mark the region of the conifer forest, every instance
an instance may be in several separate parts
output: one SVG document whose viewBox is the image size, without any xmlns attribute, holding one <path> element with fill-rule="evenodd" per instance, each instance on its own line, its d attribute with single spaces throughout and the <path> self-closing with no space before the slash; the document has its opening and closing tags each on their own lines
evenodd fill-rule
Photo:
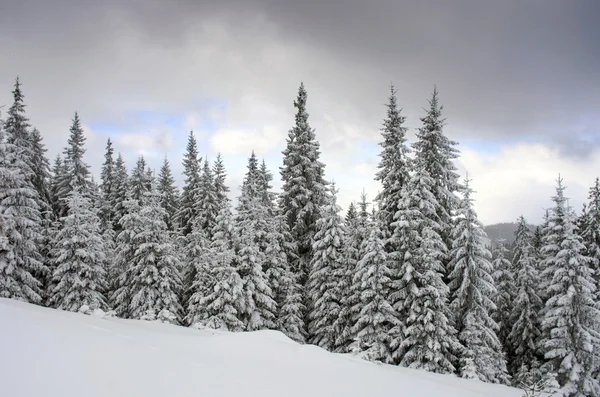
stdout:
<svg viewBox="0 0 600 397">
<path fill-rule="evenodd" d="M 166 158 L 159 170 L 150 169 L 141 155 L 132 170 L 108 139 L 102 169 L 93 171 L 86 162 L 86 140 L 79 115 L 75 112 L 64 151 L 54 159 L 47 158 L 43 132 L 32 126 L 22 85 L 17 78 L 10 103 L 0 113 L 0 297 L 73 312 L 101 310 L 124 319 L 153 320 L 181 326 L 239 332 L 274 329 L 300 343 L 315 345 L 331 352 L 356 354 L 367 360 L 512 386 L 542 385 L 565 396 L 600 396 L 600 180 L 590 181 L 589 196 L 583 209 L 570 207 L 568 181 L 557 175 L 553 206 L 544 212 L 543 223 L 533 227 L 521 216 L 513 242 L 489 241 L 475 210 L 476 194 L 467 175 L 460 175 L 454 161 L 460 156 L 459 144 L 444 134 L 446 116 L 437 88 L 426 100 L 414 143 L 409 144 L 400 98 L 392 85 L 381 115 L 379 168 L 373 177 L 382 187 L 375 198 L 363 194 L 343 210 L 336 200 L 337 186 L 329 180 L 314 127 L 310 122 L 307 90 L 302 83 L 289 105 L 295 109 L 278 170 L 272 170 L 252 151 L 241 186 L 227 186 L 227 166 L 221 158 L 201 158 L 195 134 L 190 131 L 184 158 Z M 184 186 L 176 186 L 171 163 L 183 163 Z M 274 177 L 282 181 L 280 192 L 272 188 Z M 100 180 L 91 176 L 100 170 Z"/>
</svg>

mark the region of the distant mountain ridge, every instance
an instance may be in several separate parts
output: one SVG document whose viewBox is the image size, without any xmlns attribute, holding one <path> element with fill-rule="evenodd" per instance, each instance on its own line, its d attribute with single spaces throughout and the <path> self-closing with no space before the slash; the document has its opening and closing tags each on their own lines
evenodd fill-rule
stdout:
<svg viewBox="0 0 600 397">
<path fill-rule="evenodd" d="M 513 222 L 503 222 L 505 223 L 500 223 L 489 225 L 484 228 L 491 242 L 494 243 L 500 240 L 504 240 L 505 244 L 508 245 L 512 244 L 517 227 L 517 223 Z M 533 232 L 537 226 L 528 224 L 528 226 Z"/>
</svg>

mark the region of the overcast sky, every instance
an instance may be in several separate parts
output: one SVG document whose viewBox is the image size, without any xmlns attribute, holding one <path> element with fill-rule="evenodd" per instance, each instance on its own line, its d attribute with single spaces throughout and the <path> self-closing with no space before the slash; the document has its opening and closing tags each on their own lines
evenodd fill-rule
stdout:
<svg viewBox="0 0 600 397">
<path fill-rule="evenodd" d="M 544 208 L 549 206 L 558 173 L 562 174 L 572 203 L 578 211 L 600 169 L 600 2 L 596 0 L 401 1 L 315 0 L 161 1 L 155 0 L 92 1 L 0 0 L 0 104 L 10 105 L 10 92 L 17 74 L 21 78 L 31 121 L 41 131 L 52 158 L 64 147 L 74 110 L 78 110 L 87 135 L 87 159 L 98 176 L 106 139 L 110 137 L 131 168 L 140 153 L 156 168 L 167 155 L 180 182 L 181 158 L 191 128 L 200 140 L 201 155 L 212 159 L 221 151 L 230 175 L 228 182 L 236 194 L 251 150 L 264 158 L 278 180 L 285 138 L 293 123 L 293 103 L 300 81 L 307 85 L 310 120 L 320 142 L 328 179 L 335 181 L 340 189 L 340 204 L 345 207 L 365 189 L 372 199 L 379 187 L 373 180 L 378 159 L 380 131 L 390 84 L 395 83 L 411 141 L 435 83 L 438 87 L 447 120 L 446 133 L 460 143 L 459 169 L 473 179 L 477 210 L 483 223 L 511 221 L 522 213 L 532 222 L 539 222 Z"/>
</svg>

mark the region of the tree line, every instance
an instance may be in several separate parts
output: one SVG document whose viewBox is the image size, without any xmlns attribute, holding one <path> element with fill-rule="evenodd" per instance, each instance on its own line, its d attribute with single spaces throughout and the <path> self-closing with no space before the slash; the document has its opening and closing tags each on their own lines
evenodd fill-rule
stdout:
<svg viewBox="0 0 600 397">
<path fill-rule="evenodd" d="M 130 172 L 108 139 L 99 182 L 94 181 L 85 159 L 85 139 L 79 115 L 75 112 L 66 149 L 50 165 L 41 133 L 29 124 L 19 79 L 13 88 L 13 102 L 0 126 L 0 296 L 70 311 L 107 310 L 122 318 L 153 320 L 195 327 L 233 331 L 278 330 L 297 342 L 314 344 L 330 351 L 360 354 L 364 359 L 514 386 L 544 382 L 567 396 L 597 396 L 600 388 L 600 270 L 600 180 L 590 189 L 589 202 L 578 216 L 568 203 L 561 178 L 543 224 L 532 231 L 522 216 L 511 248 L 497 243 L 492 254 L 485 243 L 487 237 L 474 209 L 473 191 L 467 179 L 461 181 L 454 162 L 459 156 L 458 144 L 444 135 L 444 119 L 437 89 L 433 91 L 412 145 L 407 142 L 407 128 L 392 85 L 381 130 L 381 151 L 376 178 L 382 188 L 371 204 L 365 194 L 349 206 L 344 217 L 336 199 L 336 185 L 327 180 L 315 131 L 309 124 L 306 89 L 301 83 L 294 105 L 296 112 L 293 127 L 289 130 L 279 173 L 283 183 L 280 193 L 272 190 L 273 173 L 252 152 L 236 203 L 229 201 L 225 167 L 219 154 L 213 162 L 199 157 L 196 137 L 190 132 L 183 161 L 184 185 L 179 191 L 166 157 L 157 176 L 141 156 Z"/>
</svg>

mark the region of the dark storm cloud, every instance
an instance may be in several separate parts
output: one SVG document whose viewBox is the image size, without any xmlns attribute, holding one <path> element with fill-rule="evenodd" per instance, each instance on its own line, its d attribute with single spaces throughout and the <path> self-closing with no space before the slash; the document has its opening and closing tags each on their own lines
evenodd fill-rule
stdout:
<svg viewBox="0 0 600 397">
<path fill-rule="evenodd" d="M 381 115 L 381 103 L 372 100 L 386 92 L 381 88 L 391 80 L 398 84 L 401 105 L 417 112 L 425 103 L 424 93 L 437 83 L 449 115 L 450 128 L 456 127 L 454 133 L 472 136 L 538 136 L 557 145 L 567 154 L 586 154 L 600 143 L 597 139 L 587 139 L 571 127 L 584 114 L 587 120 L 586 134 L 600 134 L 600 116 L 592 117 L 600 107 L 600 2 L 594 0 L 570 2 L 557 0 L 541 1 L 389 1 L 367 2 L 355 0 L 322 1 L 316 0 L 298 1 L 242 0 L 225 2 L 180 1 L 157 3 L 150 7 L 130 8 L 130 15 L 150 37 L 181 39 L 186 27 L 207 15 L 242 20 L 245 15 L 260 14 L 278 26 L 282 42 L 307 44 L 346 61 L 349 68 L 361 67 L 363 82 L 344 81 L 345 71 L 340 71 L 340 81 L 329 81 L 332 88 L 345 92 L 370 122 Z"/>
<path fill-rule="evenodd" d="M 248 16 L 260 16 L 277 27 L 278 40 L 291 46 L 300 45 L 311 47 L 341 61 L 348 68 L 335 73 L 338 79 L 328 79 L 323 90 L 337 93 L 352 105 L 367 125 L 378 126 L 386 93 L 385 86 L 392 81 L 398 85 L 401 105 L 408 110 L 409 125 L 417 127 L 421 108 L 434 83 L 440 88 L 449 119 L 449 128 L 458 138 L 536 136 L 559 146 L 566 153 L 584 155 L 600 144 L 597 139 L 584 139 L 583 134 L 571 127 L 584 115 L 588 123 L 580 129 L 588 134 L 600 133 L 600 98 L 600 5 L 597 0 L 563 1 L 555 0 L 531 1 L 372 1 L 345 0 L 330 1 L 308 0 L 193 1 L 189 0 L 159 1 L 55 1 L 35 0 L 4 3 L 0 17 L 0 31 L 4 37 L 17 36 L 27 43 L 38 46 L 47 54 L 93 50 L 119 39 L 117 26 L 127 26 L 149 42 L 168 47 L 182 45 L 188 40 L 190 31 L 207 19 L 221 20 L 230 25 L 241 47 L 253 39 L 244 34 L 244 24 L 257 22 Z M 318 68 L 310 72 L 316 76 L 328 74 Z M 351 81 L 347 70 L 354 70 Z"/>
</svg>

